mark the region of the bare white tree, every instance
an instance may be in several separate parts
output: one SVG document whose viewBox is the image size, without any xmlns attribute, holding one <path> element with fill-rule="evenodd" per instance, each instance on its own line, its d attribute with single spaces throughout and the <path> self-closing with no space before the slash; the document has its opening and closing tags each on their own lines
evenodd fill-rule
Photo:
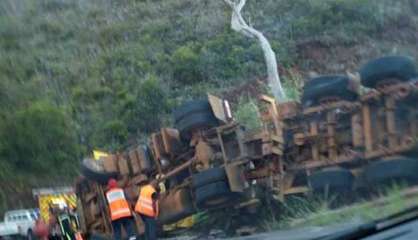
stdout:
<svg viewBox="0 0 418 240">
<path fill-rule="evenodd" d="M 236 31 L 248 37 L 257 39 L 263 51 L 267 67 L 268 78 L 268 82 L 272 92 L 277 101 L 283 102 L 286 98 L 280 79 L 277 66 L 277 62 L 275 53 L 272 49 L 270 44 L 266 37 L 259 31 L 255 29 L 251 26 L 247 24 L 241 14 L 241 9 L 246 5 L 246 0 L 224 0 L 224 2 L 230 6 L 232 10 L 231 24 L 231 28 Z"/>
</svg>

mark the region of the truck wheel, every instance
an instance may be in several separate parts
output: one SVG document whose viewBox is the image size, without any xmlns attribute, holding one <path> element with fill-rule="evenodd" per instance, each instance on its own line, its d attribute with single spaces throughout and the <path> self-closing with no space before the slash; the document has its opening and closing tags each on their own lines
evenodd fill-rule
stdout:
<svg viewBox="0 0 418 240">
<path fill-rule="evenodd" d="M 35 237 L 33 233 L 32 229 L 29 229 L 27 233 L 27 237 L 26 238 L 27 240 L 31 240 L 35 239 Z"/>
<path fill-rule="evenodd" d="M 308 181 L 314 193 L 325 193 L 326 190 L 330 193 L 341 193 L 351 191 L 353 186 L 354 180 L 354 176 L 349 170 L 337 167 L 339 168 L 334 168 L 324 169 L 320 171 L 314 173 L 308 177 Z"/>
<path fill-rule="evenodd" d="M 187 102 L 175 110 L 173 116 L 174 114 L 175 127 L 179 130 L 180 136 L 183 140 L 187 141 L 191 139 L 192 130 L 211 128 L 219 125 L 219 122 L 215 116 L 208 101 L 209 100 L 199 100 L 197 101 L 193 101 Z"/>
<path fill-rule="evenodd" d="M 372 163 L 366 167 L 362 174 L 362 179 L 364 179 L 365 183 L 370 186 L 381 185 L 387 184 L 393 182 L 404 182 L 409 184 L 413 184 L 418 183 L 418 160 L 410 158 L 402 157 L 397 158 L 389 160 L 382 160 Z"/>
<path fill-rule="evenodd" d="M 84 159 L 81 165 L 81 174 L 89 180 L 103 184 L 106 184 L 109 179 L 111 178 L 115 178 L 119 175 L 116 172 L 112 173 L 108 173 L 101 171 L 101 169 L 90 159 Z"/>
<path fill-rule="evenodd" d="M 174 122 L 176 123 L 180 121 L 185 117 L 191 114 L 199 112 L 212 112 L 211 106 L 208 100 L 207 99 L 203 99 L 201 100 L 187 101 L 180 106 L 174 110 L 173 114 Z"/>
<path fill-rule="evenodd" d="M 417 72 L 414 61 L 408 57 L 402 56 L 386 56 L 388 57 L 379 58 L 375 60 L 369 62 L 362 67 L 360 71 L 362 85 L 371 88 L 375 88 L 381 82 L 385 80 L 391 79 L 395 79 L 404 82 L 408 81 L 413 78 L 417 77 Z"/>
<path fill-rule="evenodd" d="M 311 107 L 317 105 L 319 105 L 321 100 L 325 98 L 335 98 L 340 100 L 353 101 L 357 100 L 358 94 L 355 89 L 355 83 L 347 77 L 342 75 L 331 75 L 327 76 L 322 76 L 312 79 L 306 83 L 303 89 L 302 102 L 303 107 Z"/>
<path fill-rule="evenodd" d="M 215 116 L 214 117 L 213 113 L 207 113 L 202 112 L 198 113 L 194 113 L 187 116 L 177 123 L 176 122 L 176 127 L 179 131 L 181 139 L 185 140 L 187 141 L 191 139 L 193 130 L 206 129 L 220 125 L 219 124 L 219 123 Z"/>
<path fill-rule="evenodd" d="M 219 181 L 226 181 L 226 176 L 225 169 L 223 168 L 212 168 L 207 170 L 206 170 L 193 175 L 192 178 L 192 186 L 193 188 L 197 188 L 207 184 Z"/>
<path fill-rule="evenodd" d="M 229 188 L 228 184 L 224 181 L 220 181 L 204 185 L 199 187 L 195 190 L 196 204 L 199 209 L 207 209 L 216 208 L 232 202 L 238 198 L 237 193 L 232 193 Z"/>
</svg>

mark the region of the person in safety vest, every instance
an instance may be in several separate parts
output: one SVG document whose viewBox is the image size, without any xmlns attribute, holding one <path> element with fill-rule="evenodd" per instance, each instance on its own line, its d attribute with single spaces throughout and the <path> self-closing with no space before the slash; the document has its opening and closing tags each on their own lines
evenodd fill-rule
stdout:
<svg viewBox="0 0 418 240">
<path fill-rule="evenodd" d="M 122 239 L 122 226 L 126 232 L 129 239 L 135 239 L 136 236 L 133 216 L 127 200 L 126 201 L 125 195 L 123 189 L 118 187 L 115 179 L 110 179 L 108 182 L 108 189 L 109 189 L 106 193 L 106 198 L 109 206 L 110 214 L 112 222 L 113 234 L 113 239 L 117 240 Z"/>
<path fill-rule="evenodd" d="M 156 220 L 158 216 L 159 212 L 158 200 L 159 194 L 159 188 L 154 186 L 156 184 L 146 184 L 140 188 L 139 197 L 135 206 L 135 211 L 140 215 L 142 219 L 145 224 L 145 236 L 147 240 L 153 240 L 157 239 L 157 225 Z"/>
<path fill-rule="evenodd" d="M 44 220 L 40 217 L 36 220 L 35 224 L 34 231 L 33 231 L 38 240 L 48 240 L 49 230 L 47 225 Z"/>
</svg>

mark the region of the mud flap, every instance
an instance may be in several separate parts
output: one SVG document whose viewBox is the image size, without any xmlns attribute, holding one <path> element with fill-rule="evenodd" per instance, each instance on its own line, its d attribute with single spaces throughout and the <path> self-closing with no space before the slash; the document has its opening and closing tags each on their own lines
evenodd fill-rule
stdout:
<svg viewBox="0 0 418 240">
<path fill-rule="evenodd" d="M 240 193 L 244 192 L 245 189 L 249 187 L 249 184 L 246 179 L 245 176 L 244 168 L 242 164 L 229 164 L 225 166 L 225 170 L 227 178 L 231 192 L 236 192 Z"/>
<path fill-rule="evenodd" d="M 229 102 L 223 99 L 222 99 L 210 94 L 208 94 L 208 100 L 211 106 L 213 112 L 216 118 L 224 123 L 230 122 L 232 119 L 232 115 L 231 110 L 229 104 Z"/>
</svg>

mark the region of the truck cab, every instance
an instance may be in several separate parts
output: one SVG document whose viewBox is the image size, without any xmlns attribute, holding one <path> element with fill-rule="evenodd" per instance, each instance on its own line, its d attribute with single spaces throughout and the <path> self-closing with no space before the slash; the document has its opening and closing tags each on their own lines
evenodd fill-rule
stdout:
<svg viewBox="0 0 418 240">
<path fill-rule="evenodd" d="M 37 214 L 34 210 L 26 209 L 22 210 L 14 210 L 6 212 L 4 218 L 4 222 L 0 223 L 0 237 L 4 239 L 4 238 L 20 236 L 26 237 L 28 239 L 33 239 L 33 228 L 35 224 Z"/>
</svg>

